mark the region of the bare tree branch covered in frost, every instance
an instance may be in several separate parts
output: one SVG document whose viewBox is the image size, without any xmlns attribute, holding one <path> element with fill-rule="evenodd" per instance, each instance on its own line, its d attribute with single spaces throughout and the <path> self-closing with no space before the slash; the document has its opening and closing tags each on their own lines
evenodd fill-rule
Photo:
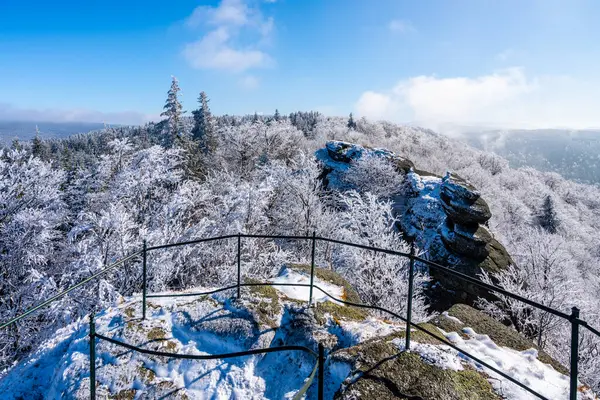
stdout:
<svg viewBox="0 0 600 400">
<path fill-rule="evenodd" d="M 353 285 L 365 303 L 379 306 L 393 310 L 401 314 L 406 312 L 408 289 L 408 259 L 383 253 L 339 245 L 334 253 L 333 264 Z M 339 221 L 338 237 L 342 240 L 368 246 L 405 252 L 410 252 L 409 246 L 394 227 L 396 220 L 391 213 L 391 202 L 378 200 L 377 196 L 368 192 L 362 195 L 355 191 L 351 191 L 342 196 L 340 201 L 344 210 L 338 215 Z M 414 318 L 421 319 L 426 316 L 422 287 L 426 279 L 421 273 L 415 273 L 415 293 L 413 307 Z"/>
<path fill-rule="evenodd" d="M 357 190 L 361 192 L 369 192 L 381 198 L 387 198 L 399 192 L 404 179 L 403 174 L 398 172 L 394 166 L 385 158 L 373 156 L 365 156 L 354 162 L 346 172 L 344 179 Z"/>
</svg>

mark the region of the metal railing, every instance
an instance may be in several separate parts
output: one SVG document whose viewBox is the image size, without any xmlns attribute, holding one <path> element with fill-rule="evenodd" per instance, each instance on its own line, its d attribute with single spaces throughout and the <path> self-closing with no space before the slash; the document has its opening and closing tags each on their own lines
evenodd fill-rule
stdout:
<svg viewBox="0 0 600 400">
<path fill-rule="evenodd" d="M 578 391 L 579 327 L 582 326 L 600 338 L 600 332 L 579 318 L 579 309 L 574 306 L 568 314 L 512 293 L 504 289 L 415 255 L 413 244 L 409 253 L 348 242 L 318 236 L 314 233 L 310 236 L 240 234 L 235 234 L 153 246 L 148 247 L 145 241 L 141 250 L 109 266 L 87 279 L 47 300 L 35 307 L 1 325 L 0 329 L 12 324 L 36 311 L 136 256 L 142 254 L 142 319 L 146 319 L 146 304 L 148 298 L 195 296 L 212 294 L 229 290 L 236 290 L 237 297 L 241 298 L 241 287 L 260 286 L 286 286 L 309 287 L 308 307 L 312 307 L 313 297 L 313 289 L 317 289 L 333 300 L 350 306 L 380 311 L 388 314 L 406 323 L 405 350 L 410 350 L 411 338 L 411 327 L 424 333 L 452 348 L 475 362 L 541 399 L 548 399 L 519 381 L 473 355 L 468 353 L 451 342 L 435 333 L 423 328 L 412 321 L 412 302 L 414 285 L 415 263 L 418 262 L 436 270 L 470 283 L 488 291 L 492 291 L 519 301 L 571 322 L 571 347 L 569 400 L 576 400 Z M 377 306 L 351 302 L 334 297 L 321 288 L 314 284 L 316 241 L 326 242 L 402 257 L 409 258 L 409 281 L 406 318 L 385 308 Z M 226 239 L 237 239 L 237 284 L 205 292 L 191 293 L 147 294 L 147 252 L 156 250 L 202 243 Z M 311 240 L 310 284 L 268 282 L 264 283 L 242 283 L 241 264 L 242 238 L 285 240 Z M 98 338 L 139 352 L 177 358 L 208 359 L 224 358 L 278 351 L 297 350 L 308 351 L 315 354 L 313 350 L 299 346 L 259 349 L 246 352 L 204 356 L 197 356 L 157 352 L 136 347 L 95 333 L 95 328 L 91 321 L 90 330 L 90 338 Z M 90 360 L 95 360 L 95 340 L 90 340 Z M 322 396 L 322 368 L 318 368 L 319 372 L 319 400 Z M 95 384 L 91 383 L 90 390 L 95 392 Z M 323 350 L 320 344 L 319 349 L 319 358 Z M 308 390 L 306 383 L 302 390 Z M 95 364 L 90 367 L 95 371 Z M 318 364 L 322 366 L 321 357 Z M 315 369 L 311 375 L 314 379 Z"/>
</svg>

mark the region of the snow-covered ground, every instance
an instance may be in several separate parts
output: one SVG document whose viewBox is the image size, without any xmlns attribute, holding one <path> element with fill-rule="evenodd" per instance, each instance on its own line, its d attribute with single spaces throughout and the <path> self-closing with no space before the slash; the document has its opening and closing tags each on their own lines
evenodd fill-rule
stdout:
<svg viewBox="0 0 600 400">
<path fill-rule="evenodd" d="M 310 277 L 306 275 L 289 268 L 285 268 L 278 276 L 270 281 L 276 283 L 310 284 Z M 308 302 L 310 294 L 310 288 L 306 286 L 273 286 L 289 298 Z M 322 289 L 332 296 L 340 299 L 344 297 L 344 289 L 341 287 L 322 280 L 314 276 L 313 284 Z M 330 301 L 338 303 L 317 288 L 313 288 L 313 302 L 319 302 Z"/>
<path fill-rule="evenodd" d="M 219 360 L 188 360 L 168 359 L 132 352 L 99 339 L 96 344 L 97 396 L 133 396 L 137 399 L 148 398 L 235 399 L 291 398 L 303 385 L 317 362 L 313 357 L 297 352 L 284 352 Z M 255 320 L 245 307 L 254 301 L 254 295 L 249 290 L 241 302 L 232 302 L 226 293 L 212 296 L 156 298 L 149 299 L 147 321 L 140 321 L 141 307 L 139 296 L 121 300 L 114 306 L 96 315 L 96 331 L 100 334 L 144 348 L 182 354 L 219 354 L 281 345 L 275 331 Z M 0 399 L 89 399 L 89 324 L 87 319 L 82 319 L 59 331 L 25 361 L 12 368 L 0 382 Z M 277 287 L 281 292 L 283 304 L 286 298 L 308 301 L 308 288 Z M 308 277 L 290 269 L 285 269 L 275 282 L 308 283 Z M 315 283 L 336 297 L 343 297 L 343 288 L 315 278 Z M 319 302 L 327 301 L 328 297 L 315 288 L 314 299 Z M 353 343 L 372 336 L 367 333 L 361 338 L 358 334 Z M 376 332 L 375 322 L 369 321 L 370 331 Z M 197 292 L 210 289 L 196 287 Z M 360 330 L 356 325 L 349 331 Z M 283 324 L 279 313 L 278 324 Z M 307 347 L 308 343 L 296 343 Z"/>
<path fill-rule="evenodd" d="M 491 365 L 549 399 L 569 399 L 569 377 L 556 371 L 553 367 L 538 360 L 538 352 L 533 348 L 523 351 L 517 351 L 513 349 L 496 345 L 487 335 L 477 334 L 471 327 L 466 327 L 461 330 L 467 339 L 456 332 L 445 332 L 439 329 L 449 341 L 470 354 Z M 506 399 L 519 400 L 529 400 L 538 398 L 515 384 L 477 363 L 463 354 L 445 345 L 438 345 L 424 344 L 411 342 L 411 351 L 418 353 L 426 362 L 444 369 L 460 370 L 464 369 L 465 365 L 469 365 L 489 375 L 489 380 L 495 391 Z M 577 397 L 583 400 L 590 400 L 598 398 L 589 390 L 582 386 Z M 404 340 L 394 339 L 393 342 L 399 349 L 404 350 Z"/>
<path fill-rule="evenodd" d="M 144 348 L 182 354 L 217 354 L 292 344 L 314 347 L 317 341 L 330 341 L 337 349 L 351 347 L 368 340 L 382 338 L 405 329 L 404 324 L 368 317 L 361 321 L 330 319 L 323 325 L 314 325 L 295 300 L 307 301 L 309 288 L 275 287 L 280 293 L 280 310 L 271 311 L 277 327 L 272 327 L 257 319 L 252 312 L 265 310 L 266 299 L 246 288 L 242 300 L 232 300 L 227 293 L 206 297 L 152 298 L 148 305 L 148 319 L 142 322 L 140 296 L 124 299 L 96 316 L 96 330 L 100 334 Z M 97 391 L 99 398 L 110 395 L 122 398 L 239 399 L 290 399 L 301 388 L 313 369 L 316 359 L 304 353 L 286 352 L 219 360 L 191 360 L 169 359 L 129 351 L 99 339 L 96 345 Z M 14 367 L 0 380 L 0 399 L 89 399 L 89 360 L 88 319 L 83 319 L 60 330 L 27 359 Z M 518 351 L 497 345 L 486 335 L 477 334 L 473 329 L 464 326 L 462 333 L 441 331 L 445 336 L 459 347 L 501 370 L 550 399 L 568 399 L 569 379 L 538 359 L 536 350 Z M 423 361 L 444 369 L 461 370 L 468 366 L 484 372 L 498 394 L 507 399 L 524 400 L 535 397 L 445 345 L 425 344 L 412 341 L 411 351 L 419 354 Z M 326 398 L 331 399 L 341 384 L 352 372 L 349 363 L 327 362 Z M 286 267 L 273 282 L 286 283 L 308 283 L 307 275 Z M 343 297 L 344 288 L 315 278 L 315 283 L 336 297 Z M 582 389 L 578 395 L 581 400 L 597 399 L 591 392 Z M 328 297 L 316 289 L 313 298 L 318 302 L 329 301 Z M 404 350 L 404 338 L 389 339 L 400 351 Z M 307 393 L 307 398 L 315 398 L 314 388 Z"/>
</svg>

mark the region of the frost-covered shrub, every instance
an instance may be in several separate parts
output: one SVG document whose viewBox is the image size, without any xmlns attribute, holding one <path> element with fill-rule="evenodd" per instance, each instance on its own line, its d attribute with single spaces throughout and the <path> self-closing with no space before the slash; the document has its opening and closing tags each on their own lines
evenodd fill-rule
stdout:
<svg viewBox="0 0 600 400">
<path fill-rule="evenodd" d="M 362 193 L 369 192 L 380 198 L 387 198 L 399 192 L 404 180 L 404 174 L 397 171 L 390 161 L 382 157 L 372 156 L 365 156 L 352 163 L 351 167 L 346 172 L 343 179 L 354 188 Z"/>
<path fill-rule="evenodd" d="M 358 292 L 364 303 L 381 306 L 401 314 L 406 312 L 408 289 L 408 259 L 383 253 L 346 246 L 338 246 L 334 252 L 334 268 L 346 278 Z M 336 236 L 345 241 L 383 249 L 390 249 L 403 252 L 409 252 L 409 247 L 394 227 L 396 220 L 392 215 L 390 202 L 378 200 L 376 196 L 370 193 L 362 195 L 357 192 L 348 192 L 339 199 L 345 209 L 338 216 L 338 229 Z M 413 312 L 417 319 L 426 317 L 422 288 L 426 278 L 418 272 L 415 278 L 415 294 L 413 306 Z"/>
</svg>

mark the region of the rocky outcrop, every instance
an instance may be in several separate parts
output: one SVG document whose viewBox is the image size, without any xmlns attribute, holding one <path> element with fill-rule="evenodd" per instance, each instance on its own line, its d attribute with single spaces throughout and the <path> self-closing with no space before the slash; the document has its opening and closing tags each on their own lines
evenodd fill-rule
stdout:
<svg viewBox="0 0 600 400">
<path fill-rule="evenodd" d="M 494 238 L 484 225 L 491 217 L 491 212 L 486 202 L 480 197 L 480 193 L 470 184 L 457 176 L 449 173 L 442 180 L 440 196 L 442 207 L 446 214 L 446 222 L 440 226 L 440 235 L 445 245 L 453 252 L 478 261 L 482 261 L 490 255 L 487 246 Z"/>
<path fill-rule="evenodd" d="M 349 164 L 353 161 L 357 161 L 366 154 L 374 155 L 388 159 L 396 168 L 399 171 L 406 172 L 415 167 L 411 161 L 388 150 L 355 145 L 350 143 L 339 141 L 330 141 L 326 143 L 325 150 L 329 158 L 330 158 L 334 161 Z"/>
<path fill-rule="evenodd" d="M 329 141 L 324 148 L 317 150 L 316 157 L 321 161 L 323 170 L 321 176 L 325 186 L 338 190 L 346 190 L 354 188 L 344 181 L 344 173 L 351 167 L 352 163 L 359 160 L 367 155 L 373 155 L 387 159 L 394 165 L 399 173 L 406 173 L 414 168 L 414 164 L 409 160 L 385 149 L 380 149 L 357 145 L 340 141 Z"/>
<path fill-rule="evenodd" d="M 489 206 L 475 187 L 458 175 L 449 173 L 442 177 L 423 171 L 418 171 L 411 161 L 387 150 L 371 148 L 354 144 L 336 141 L 330 141 L 324 148 L 317 151 L 316 155 L 323 167 L 322 181 L 327 188 L 342 191 L 348 189 L 343 180 L 343 175 L 347 173 L 353 162 L 368 155 L 386 158 L 397 167 L 398 172 L 405 175 L 405 184 L 392 199 L 394 215 L 399 219 L 398 227 L 403 233 L 406 239 L 414 242 L 427 258 L 442 265 L 451 267 L 470 276 L 478 276 L 482 271 L 497 272 L 506 268 L 512 261 L 504 246 L 496 240 L 485 224 L 492 216 Z M 475 286 L 441 273 L 431 268 L 430 273 L 432 280 L 428 291 L 431 307 L 436 310 L 445 309 L 457 302 L 473 303 L 478 297 L 490 295 Z"/>
</svg>

